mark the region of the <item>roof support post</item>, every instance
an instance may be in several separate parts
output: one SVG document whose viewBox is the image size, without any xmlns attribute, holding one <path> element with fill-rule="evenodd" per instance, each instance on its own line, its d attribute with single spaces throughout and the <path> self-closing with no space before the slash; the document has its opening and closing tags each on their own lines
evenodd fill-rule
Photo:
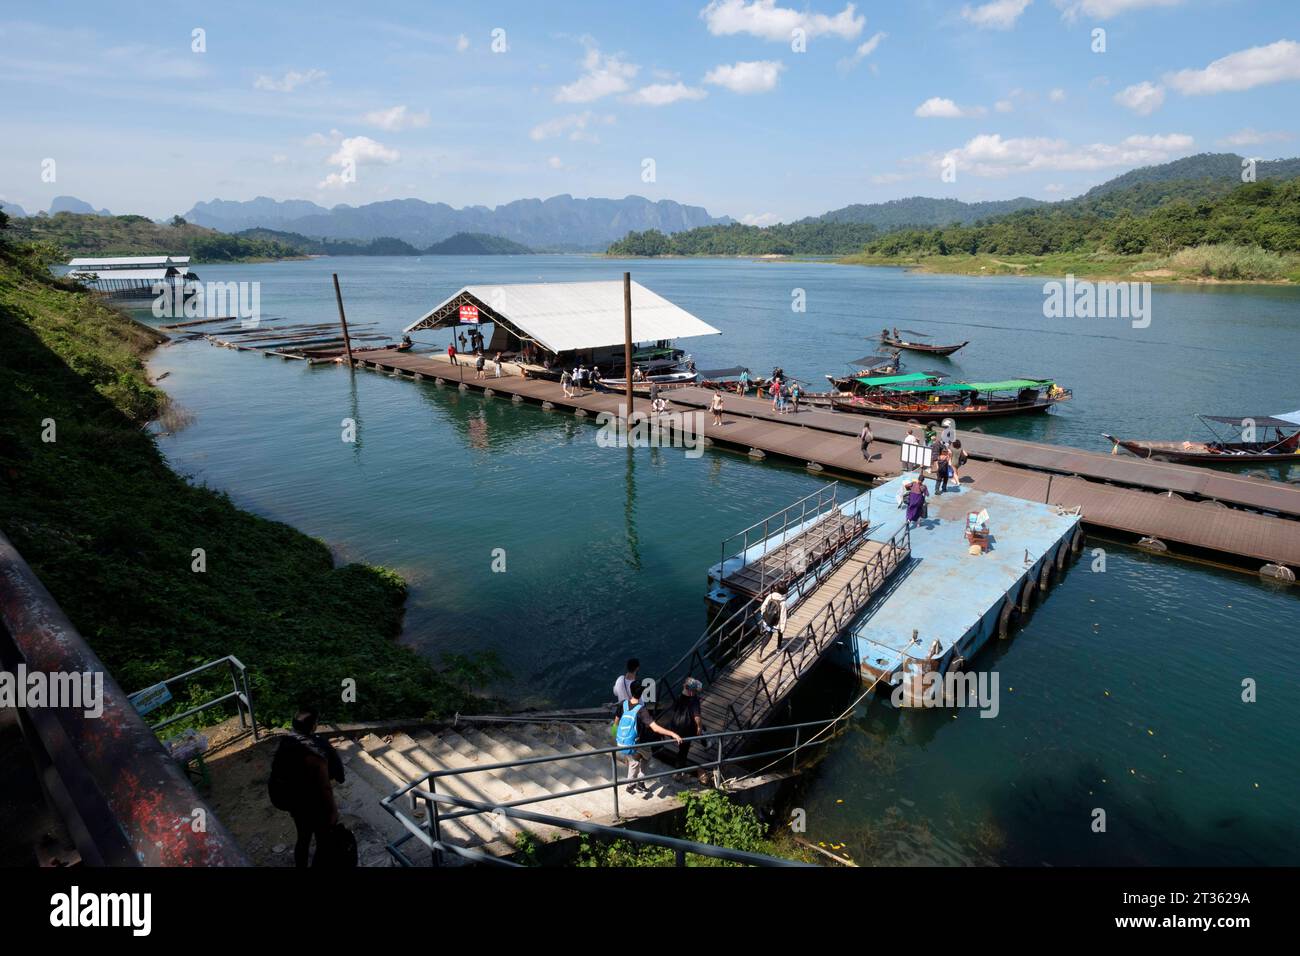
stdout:
<svg viewBox="0 0 1300 956">
<path fill-rule="evenodd" d="M 632 357 L 633 353 L 632 334 L 631 289 L 630 272 L 625 272 L 623 279 L 625 340 L 624 345 L 625 369 L 625 390 L 626 412 L 629 425 L 633 408 L 634 398 Z"/>
</svg>

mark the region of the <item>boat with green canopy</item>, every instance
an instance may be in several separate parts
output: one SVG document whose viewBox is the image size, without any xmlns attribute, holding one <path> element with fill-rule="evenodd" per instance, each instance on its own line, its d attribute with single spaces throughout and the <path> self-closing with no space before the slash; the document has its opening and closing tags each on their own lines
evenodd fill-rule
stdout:
<svg viewBox="0 0 1300 956">
<path fill-rule="evenodd" d="M 1050 379 L 1021 378 L 984 382 L 878 382 L 860 394 L 840 397 L 832 405 L 837 410 L 902 420 L 937 421 L 947 418 L 955 420 L 1041 413 L 1072 397 L 1072 392 Z"/>
</svg>

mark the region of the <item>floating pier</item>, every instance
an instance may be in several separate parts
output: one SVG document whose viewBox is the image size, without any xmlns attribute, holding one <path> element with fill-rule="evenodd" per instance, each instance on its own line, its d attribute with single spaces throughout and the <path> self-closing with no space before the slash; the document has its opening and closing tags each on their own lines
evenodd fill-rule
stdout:
<svg viewBox="0 0 1300 956">
<path fill-rule="evenodd" d="M 959 431 L 969 461 L 961 469 L 964 486 L 1080 512 L 1085 526 L 1134 541 L 1151 537 L 1176 553 L 1225 559 L 1257 569 L 1266 564 L 1300 570 L 1300 486 L 1173 464 L 1129 460 L 1083 450 Z M 699 426 L 708 444 L 766 458 L 779 458 L 831 474 L 868 481 L 900 474 L 898 447 L 908 426 L 888 420 L 808 409 L 795 414 L 775 415 L 765 400 L 726 394 L 722 426 L 716 426 L 703 414 Z M 625 399 L 619 394 L 592 391 L 566 398 L 558 383 L 522 377 L 510 362 L 503 377 L 475 380 L 473 366 L 453 365 L 440 355 L 381 349 L 356 355 L 355 366 L 413 378 L 463 384 L 466 390 L 484 391 L 561 410 L 617 414 Z M 700 387 L 662 391 L 674 412 L 705 410 L 714 393 Z M 876 436 L 870 460 L 863 460 L 856 437 L 865 418 Z"/>
</svg>

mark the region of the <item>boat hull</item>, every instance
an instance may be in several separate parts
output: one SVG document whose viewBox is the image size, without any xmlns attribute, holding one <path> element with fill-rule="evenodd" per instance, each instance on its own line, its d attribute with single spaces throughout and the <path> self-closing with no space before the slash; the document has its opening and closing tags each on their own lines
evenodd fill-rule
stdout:
<svg viewBox="0 0 1300 956">
<path fill-rule="evenodd" d="M 1158 441 L 1144 442 L 1121 440 L 1109 435 L 1104 435 L 1108 440 L 1137 458 L 1183 464 L 1204 465 L 1227 465 L 1243 463 L 1272 462 L 1300 462 L 1300 456 L 1294 442 L 1283 443 L 1277 450 L 1266 452 L 1253 449 L 1251 445 L 1260 445 L 1265 443 L 1232 443 L 1224 445 L 1224 451 L 1195 450 L 1182 447 L 1183 443 Z"/>
</svg>

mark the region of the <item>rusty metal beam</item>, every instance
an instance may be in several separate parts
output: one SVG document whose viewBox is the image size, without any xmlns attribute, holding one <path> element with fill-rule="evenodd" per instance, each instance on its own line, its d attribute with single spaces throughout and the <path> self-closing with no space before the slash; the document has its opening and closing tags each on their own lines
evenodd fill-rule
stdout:
<svg viewBox="0 0 1300 956">
<path fill-rule="evenodd" d="M 46 791 L 66 822 L 84 862 L 91 865 L 200 866 L 248 865 L 248 859 L 208 805 L 198 796 L 182 768 L 168 754 L 110 674 L 11 543 L 0 532 L 0 661 L 10 674 L 22 662 L 29 672 L 103 674 L 102 715 L 88 718 L 82 708 L 25 707 L 18 710 L 25 735 L 34 754 Z M 202 819 L 205 830 L 196 830 L 195 821 Z"/>
</svg>

